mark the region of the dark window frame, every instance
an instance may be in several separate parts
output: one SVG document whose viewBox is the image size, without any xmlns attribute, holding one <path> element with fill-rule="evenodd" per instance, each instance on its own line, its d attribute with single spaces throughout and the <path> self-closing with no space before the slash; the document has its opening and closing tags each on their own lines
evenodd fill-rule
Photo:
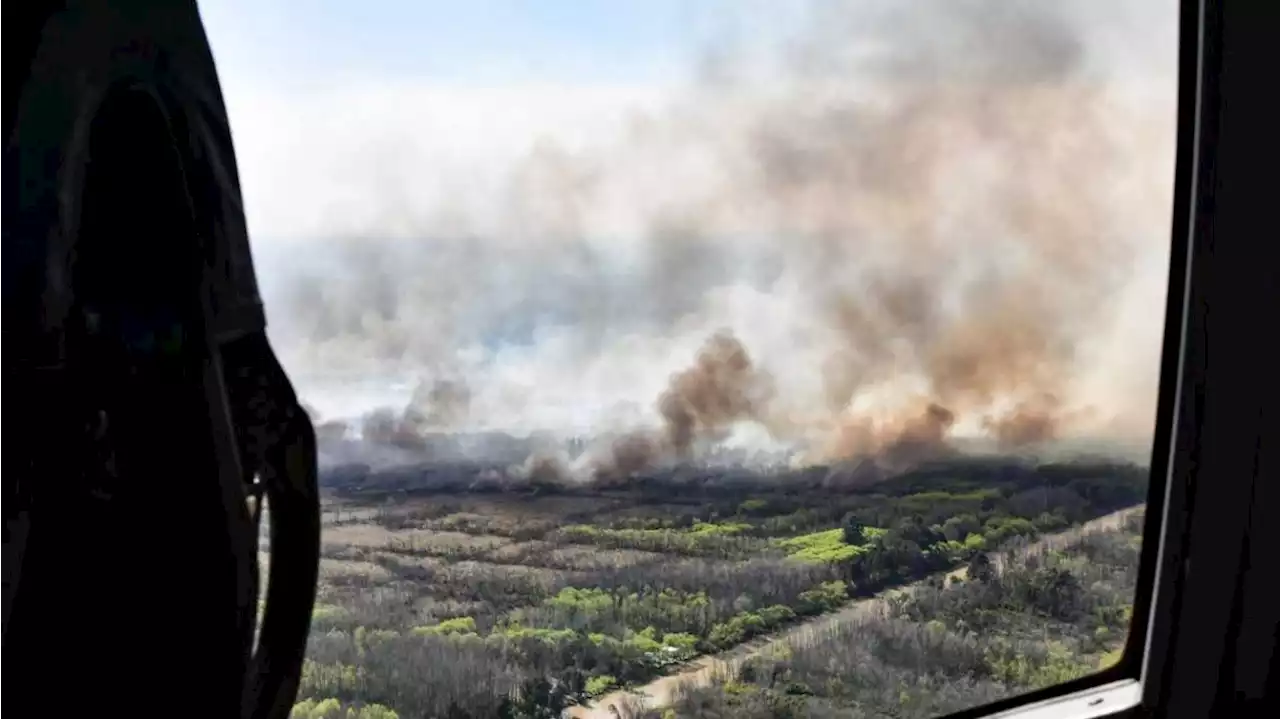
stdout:
<svg viewBox="0 0 1280 719">
<path fill-rule="evenodd" d="M 1268 336 L 1280 327 L 1280 257 L 1276 250 L 1275 200 L 1267 197 L 1269 169 L 1277 167 L 1274 136 L 1280 127 L 1277 105 L 1267 91 L 1269 68 L 1280 67 L 1276 42 L 1280 13 L 1257 12 L 1266 5 L 1183 0 L 1180 12 L 1178 131 L 1166 322 L 1143 547 L 1133 625 L 1119 664 L 1085 678 L 950 715 L 949 719 L 975 717 L 1254 716 L 1268 699 L 1274 703 L 1280 671 L 1277 637 L 1280 593 L 1274 550 L 1280 547 L 1280 490 L 1275 485 L 1279 442 L 1276 415 L 1280 344 Z"/>
</svg>

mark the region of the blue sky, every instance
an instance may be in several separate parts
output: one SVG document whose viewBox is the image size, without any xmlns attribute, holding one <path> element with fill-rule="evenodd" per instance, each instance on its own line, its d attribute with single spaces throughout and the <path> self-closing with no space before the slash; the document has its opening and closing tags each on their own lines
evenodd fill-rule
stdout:
<svg viewBox="0 0 1280 719">
<path fill-rule="evenodd" d="M 314 234 L 312 225 L 330 226 L 326 208 L 350 208 L 354 192 L 364 214 L 384 212 L 375 206 L 395 198 L 384 178 L 394 163 L 408 157 L 416 176 L 456 177 L 458 163 L 470 171 L 505 163 L 552 129 L 570 143 L 611 130 L 619 115 L 655 98 L 666 97 L 697 75 L 700 59 L 721 43 L 775 38 L 807 0 L 311 0 L 200 0 L 199 7 L 216 61 L 236 141 L 251 230 L 259 238 Z M 433 147 L 408 150 L 409 137 Z M 454 171 L 441 170 L 447 156 L 455 158 Z M 350 218 L 347 209 L 332 212 Z"/>
<path fill-rule="evenodd" d="M 200 0 L 200 9 L 225 82 L 268 81 L 274 84 L 322 83 L 337 75 L 391 80 L 428 77 L 441 82 L 513 82 L 551 78 L 560 81 L 648 82 L 685 67 L 713 28 L 723 30 L 728 14 L 724 0 L 645 0 L 639 3 L 604 0 L 390 0 L 287 2 L 276 0 Z"/>
</svg>

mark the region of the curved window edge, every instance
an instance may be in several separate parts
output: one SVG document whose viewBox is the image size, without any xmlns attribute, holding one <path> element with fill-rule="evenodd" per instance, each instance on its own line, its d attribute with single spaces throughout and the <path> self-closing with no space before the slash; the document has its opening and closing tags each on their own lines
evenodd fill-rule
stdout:
<svg viewBox="0 0 1280 719">
<path fill-rule="evenodd" d="M 986 715 L 994 719 L 1090 719 L 1110 715 L 1137 707 L 1142 702 L 1142 683 L 1138 680 L 1126 679 L 1096 687 L 1092 687 L 1064 695 Z"/>
</svg>

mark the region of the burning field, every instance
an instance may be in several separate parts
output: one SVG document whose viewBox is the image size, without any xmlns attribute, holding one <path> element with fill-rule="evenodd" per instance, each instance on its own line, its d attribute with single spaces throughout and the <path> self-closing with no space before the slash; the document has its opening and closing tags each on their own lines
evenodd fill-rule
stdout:
<svg viewBox="0 0 1280 719">
<path fill-rule="evenodd" d="M 807 716 L 849 716 L 852 710 L 921 717 L 1086 673 L 1121 644 L 1131 614 L 1137 527 L 1083 543 L 1047 564 L 996 561 L 1011 546 L 1043 541 L 1144 501 L 1158 379 L 1174 164 L 1176 16 L 1153 18 L 1155 2 L 1061 3 L 1009 0 L 738 3 L 670 74 L 456 87 L 424 80 L 327 91 L 305 101 L 306 121 L 290 121 L 291 107 L 256 97 L 280 134 L 238 130 L 237 143 L 276 158 L 280 173 L 256 186 L 269 202 L 247 203 L 254 232 L 288 238 L 254 244 L 274 343 L 316 422 L 326 495 L 324 576 L 300 696 L 308 713 L 383 705 L 408 716 L 555 716 L 564 706 L 670 678 L 680 665 L 845 612 L 864 597 L 919 581 L 932 581 L 933 603 L 873 627 L 834 627 L 832 637 L 863 636 L 886 656 L 845 652 L 840 676 L 819 677 L 827 645 L 770 663 L 771 678 L 742 675 L 671 704 L 682 718 L 694 702 L 807 701 Z M 974 587 L 945 595 L 949 581 L 972 570 Z M 861 670 L 877 693 L 837 681 Z M 908 707 L 907 686 L 929 701 Z M 940 674 L 908 677 L 932 661 Z"/>
<path fill-rule="evenodd" d="M 831 1 L 758 44 L 711 39 L 685 78 L 654 96 L 621 94 L 591 133 L 561 121 L 530 135 L 523 149 L 490 152 L 472 176 L 450 175 L 421 144 L 403 147 L 405 187 L 379 196 L 413 197 L 333 230 L 284 262 L 262 259 L 275 343 L 320 419 L 322 436 L 373 463 L 438 458 L 441 435 L 511 435 L 534 445 L 508 475 L 591 483 L 731 453 L 799 466 L 870 460 L 894 470 L 980 445 L 999 452 L 1032 451 L 1103 437 L 1142 444 L 1151 432 L 1167 253 L 1174 122 L 1171 32 L 1125 37 L 1101 30 L 1094 9 L 1027 2 L 964 2 L 911 6 Z M 398 384 L 400 390 L 338 402 L 349 377 Z M 1171 63 L 1159 71 L 1127 45 L 1145 43 Z"/>
</svg>

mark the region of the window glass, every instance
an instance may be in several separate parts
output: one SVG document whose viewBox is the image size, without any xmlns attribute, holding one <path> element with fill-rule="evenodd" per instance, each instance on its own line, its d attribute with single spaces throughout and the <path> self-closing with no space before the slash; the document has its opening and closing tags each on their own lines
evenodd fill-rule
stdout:
<svg viewBox="0 0 1280 719">
<path fill-rule="evenodd" d="M 1117 662 L 1133 617 L 1164 321 L 1176 128 L 1177 4 L 1165 2 L 910 1 L 380 2 L 204 0 L 200 5 L 225 89 L 271 338 L 319 429 L 324 499 L 322 578 L 295 716 L 438 717 L 933 717 L 1087 676 Z"/>
</svg>

